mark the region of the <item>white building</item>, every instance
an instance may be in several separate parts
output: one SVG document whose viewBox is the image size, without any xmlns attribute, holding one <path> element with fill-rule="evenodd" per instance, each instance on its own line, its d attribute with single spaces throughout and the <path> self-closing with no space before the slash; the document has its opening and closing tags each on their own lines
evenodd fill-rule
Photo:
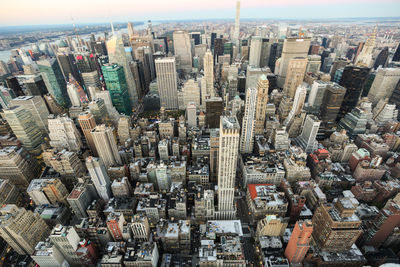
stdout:
<svg viewBox="0 0 400 267">
<path fill-rule="evenodd" d="M 240 132 L 240 126 L 236 117 L 221 116 L 220 119 L 219 153 L 218 174 L 218 211 L 215 216 L 219 219 L 231 220 L 235 217 L 234 196 L 234 187 L 236 174 L 238 151 Z"/>
<path fill-rule="evenodd" d="M 81 136 L 75 125 L 74 121 L 66 115 L 57 116 L 51 114 L 48 119 L 49 135 L 50 141 L 50 145 L 55 148 L 62 150 L 62 149 L 66 148 L 71 151 L 80 151 L 83 146 L 81 139 Z"/>
<path fill-rule="evenodd" d="M 248 88 L 246 94 L 245 111 L 242 124 L 240 144 L 240 153 L 252 153 L 254 144 L 254 135 L 255 117 L 257 97 L 257 88 Z"/>
<path fill-rule="evenodd" d="M 179 30 L 178 31 L 174 31 L 173 36 L 173 38 L 174 54 L 177 60 L 177 64 L 179 69 L 182 69 L 186 71 L 191 71 L 192 67 L 192 62 L 191 43 L 189 35 L 187 31 Z"/>
<path fill-rule="evenodd" d="M 159 91 L 161 108 L 162 107 L 168 110 L 174 110 L 178 109 L 178 99 L 177 84 L 176 67 L 175 58 L 171 57 L 161 58 L 155 60 L 156 71 L 157 77 L 157 83 Z"/>
<path fill-rule="evenodd" d="M 86 166 L 89 172 L 89 174 L 98 194 L 101 198 L 107 202 L 111 197 L 111 183 L 106 169 L 101 159 L 99 158 L 93 157 L 91 156 L 86 158 Z"/>
<path fill-rule="evenodd" d="M 318 141 L 317 143 L 316 138 L 319 128 L 321 122 L 316 116 L 312 115 L 307 115 L 307 116 L 303 125 L 303 127 L 302 131 L 300 135 L 297 139 L 299 145 L 303 148 L 306 153 L 311 153 L 315 150 L 316 150 L 318 146 Z"/>
<path fill-rule="evenodd" d="M 260 62 L 262 46 L 262 38 L 259 36 L 253 36 L 251 39 L 250 50 L 249 61 L 249 65 L 256 67 L 260 67 Z"/>
<path fill-rule="evenodd" d="M 95 146 L 99 156 L 102 160 L 106 167 L 107 168 L 114 165 L 122 165 L 120 154 L 119 154 L 114 134 L 114 127 L 108 127 L 103 124 L 95 127 L 91 132 Z"/>
</svg>

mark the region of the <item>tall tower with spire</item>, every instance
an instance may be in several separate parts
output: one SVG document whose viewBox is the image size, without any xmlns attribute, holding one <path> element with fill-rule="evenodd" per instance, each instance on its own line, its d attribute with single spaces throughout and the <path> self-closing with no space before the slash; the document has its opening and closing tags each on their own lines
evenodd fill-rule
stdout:
<svg viewBox="0 0 400 267">
<path fill-rule="evenodd" d="M 236 4 L 236 15 L 235 19 L 234 34 L 233 38 L 236 46 L 236 51 L 239 51 L 239 43 L 240 25 L 240 1 L 237 1 Z"/>
<path fill-rule="evenodd" d="M 375 26 L 373 33 L 370 35 L 357 58 L 356 65 L 360 66 L 369 67 L 371 66 L 373 62 L 372 61 L 373 50 L 375 46 L 376 37 L 377 31 L 377 26 Z"/>
</svg>

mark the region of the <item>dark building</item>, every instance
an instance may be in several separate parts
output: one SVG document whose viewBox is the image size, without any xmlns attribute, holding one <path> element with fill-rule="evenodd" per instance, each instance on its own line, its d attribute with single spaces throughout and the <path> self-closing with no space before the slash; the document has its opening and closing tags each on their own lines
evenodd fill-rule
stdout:
<svg viewBox="0 0 400 267">
<path fill-rule="evenodd" d="M 326 48 L 327 46 L 328 40 L 325 36 L 322 40 L 322 44 L 321 45 Z"/>
<path fill-rule="evenodd" d="M 167 55 L 169 51 L 169 50 L 167 37 L 157 37 L 157 39 L 163 39 L 164 40 L 165 52 Z"/>
<path fill-rule="evenodd" d="M 270 53 L 271 45 L 270 39 L 267 38 L 263 38 L 262 41 L 261 53 L 260 60 L 260 67 L 266 67 L 268 66 Z"/>
<path fill-rule="evenodd" d="M 7 77 L 5 80 L 6 84 L 6 87 L 13 90 L 14 94 L 18 97 L 19 96 L 23 96 L 24 94 L 20 85 L 16 77 L 12 76 L 11 77 Z"/>
<path fill-rule="evenodd" d="M 46 86 L 42 77 L 39 73 L 38 75 L 31 75 L 25 76 L 25 75 L 18 77 L 19 80 L 21 84 L 23 84 L 30 95 L 38 95 L 42 96 L 48 93 Z"/>
<path fill-rule="evenodd" d="M 218 56 L 223 55 L 224 53 L 224 45 L 226 41 L 225 39 L 221 38 L 215 38 L 214 43 L 214 65 L 218 60 Z"/>
<path fill-rule="evenodd" d="M 67 81 L 69 80 L 69 75 L 72 75 L 75 79 L 77 81 L 82 85 L 83 84 L 81 78 L 79 74 L 79 71 L 73 55 L 68 53 L 58 53 L 56 56 L 60 66 L 62 73 L 66 82 Z"/>
<path fill-rule="evenodd" d="M 357 103 L 362 92 L 366 81 L 370 71 L 370 68 L 365 67 L 353 66 L 346 66 L 343 72 L 341 79 L 339 83 L 342 86 L 346 88 L 346 92 L 337 118 L 337 121 L 345 116 L 346 113 L 351 113 L 352 109 L 356 107 Z"/>
<path fill-rule="evenodd" d="M 194 44 L 197 45 L 201 43 L 201 36 L 199 32 L 194 32 L 190 33 L 190 38 L 193 39 L 194 39 Z"/>
<path fill-rule="evenodd" d="M 239 95 L 240 95 L 243 100 L 244 98 L 245 93 L 246 87 L 245 89 L 246 81 L 246 77 L 243 75 L 239 75 L 238 78 L 238 89 Z"/>
<path fill-rule="evenodd" d="M 92 41 L 90 44 L 91 48 L 91 52 L 96 54 L 100 56 L 104 56 L 108 55 L 106 45 L 104 41 Z"/>
<path fill-rule="evenodd" d="M 218 34 L 214 32 L 212 33 L 211 34 L 211 49 L 214 49 L 214 40 L 216 39 L 217 35 Z"/>
<path fill-rule="evenodd" d="M 325 92 L 324 97 L 322 103 L 320 107 L 320 115 L 322 120 L 327 128 L 331 128 L 335 122 L 345 95 L 346 91 L 346 89 L 339 85 L 335 84 L 333 85 L 329 85 Z"/>
<path fill-rule="evenodd" d="M 268 93 L 269 95 L 274 89 L 278 88 L 277 83 L 277 75 L 276 75 L 272 73 L 269 73 L 266 75 L 269 82 Z"/>
<path fill-rule="evenodd" d="M 220 117 L 222 114 L 224 109 L 222 97 L 213 97 L 209 99 L 206 99 L 206 125 L 210 128 L 219 128 L 220 122 Z"/>
<path fill-rule="evenodd" d="M 396 61 L 396 62 L 400 61 L 400 42 L 399 45 L 398 45 L 396 50 L 392 59 L 392 61 Z"/>
<path fill-rule="evenodd" d="M 278 42 L 271 45 L 269 60 L 268 65 L 271 70 L 271 72 L 274 72 L 275 70 L 275 64 L 277 59 L 281 57 L 282 53 L 283 45 L 283 40 L 279 40 Z"/>
<path fill-rule="evenodd" d="M 388 47 L 385 47 L 378 55 L 375 61 L 374 65 L 374 69 L 377 69 L 379 66 L 386 67 L 388 59 L 389 54 Z"/>
<path fill-rule="evenodd" d="M 95 55 L 92 53 L 85 52 L 83 53 L 75 53 L 76 64 L 79 72 L 82 73 L 90 72 L 98 70 L 97 69 L 97 64 Z"/>
<path fill-rule="evenodd" d="M 347 52 L 346 54 L 346 58 L 350 60 L 353 60 L 353 58 L 355 54 L 355 48 L 350 48 Z"/>
</svg>

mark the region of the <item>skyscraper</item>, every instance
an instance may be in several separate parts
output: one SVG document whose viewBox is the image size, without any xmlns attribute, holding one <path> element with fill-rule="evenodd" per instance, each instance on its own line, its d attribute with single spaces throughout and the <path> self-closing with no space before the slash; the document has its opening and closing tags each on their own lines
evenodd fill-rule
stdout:
<svg viewBox="0 0 400 267">
<path fill-rule="evenodd" d="M 180 30 L 178 31 L 174 31 L 173 35 L 174 53 L 177 63 L 177 67 L 178 69 L 182 69 L 186 71 L 190 71 L 192 68 L 192 60 L 191 47 L 191 43 L 189 35 L 187 31 Z"/>
<path fill-rule="evenodd" d="M 82 131 L 85 137 L 87 144 L 91 151 L 93 155 L 97 156 L 97 150 L 91 133 L 92 131 L 96 126 L 96 124 L 94 116 L 89 112 L 84 112 L 79 115 L 78 120 L 79 123 Z"/>
<path fill-rule="evenodd" d="M 336 120 L 336 118 L 339 112 L 346 90 L 345 88 L 335 83 L 327 86 L 320 108 L 320 112 L 321 118 L 325 125 L 327 126 L 334 124 Z"/>
<path fill-rule="evenodd" d="M 304 77 L 307 66 L 308 60 L 307 58 L 301 58 L 296 57 L 289 60 L 284 86 L 283 88 L 286 95 L 292 98 L 294 97 L 297 88 L 303 81 Z"/>
<path fill-rule="evenodd" d="M 297 221 L 294 228 L 288 244 L 285 251 L 285 256 L 289 261 L 292 266 L 301 265 L 305 256 L 308 251 L 310 247 L 309 243 L 311 239 L 311 235 L 313 230 L 312 221 L 307 221 L 301 222 Z"/>
<path fill-rule="evenodd" d="M 255 125 L 254 132 L 255 130 L 255 135 L 260 135 L 264 133 L 264 128 L 266 116 L 266 109 L 268 102 L 268 94 L 269 82 L 266 76 L 263 73 L 259 79 L 257 85 L 257 99 L 255 115 Z"/>
<path fill-rule="evenodd" d="M 107 168 L 114 165 L 122 164 L 121 158 L 118 151 L 115 138 L 113 131 L 114 131 L 114 127 L 108 127 L 103 124 L 95 127 L 91 132 L 96 149 L 99 156 L 102 160 L 104 164 Z"/>
<path fill-rule="evenodd" d="M 214 96 L 214 67 L 213 56 L 210 50 L 207 50 L 204 56 L 204 76 L 206 87 L 206 94 L 210 96 Z M 206 98 L 202 96 L 202 100 Z"/>
<path fill-rule="evenodd" d="M 55 245 L 65 258 L 70 265 L 71 266 L 81 266 L 82 263 L 76 253 L 79 244 L 80 238 L 76 231 L 74 227 L 70 226 L 63 226 L 59 224 L 53 228 L 49 237 L 51 242 Z"/>
<path fill-rule="evenodd" d="M 289 113 L 287 118 L 286 119 L 284 124 L 286 125 L 290 124 L 296 115 L 300 114 L 304 105 L 307 93 L 307 89 L 305 86 L 301 85 L 297 87 L 293 102 L 293 104 L 292 108 Z"/>
<path fill-rule="evenodd" d="M 350 66 L 346 66 L 341 77 L 339 84 L 340 85 L 347 89 L 341 106 L 339 115 L 338 116 L 337 121 L 342 118 L 348 113 L 350 113 L 357 104 L 365 83 L 367 79 L 370 69 L 366 67 Z"/>
<path fill-rule="evenodd" d="M 197 125 L 197 114 L 196 104 L 193 102 L 189 102 L 186 107 L 186 116 L 188 127 L 196 127 Z"/>
<path fill-rule="evenodd" d="M 92 180 L 98 194 L 103 200 L 108 201 L 111 197 L 111 183 L 106 169 L 101 159 L 99 158 L 94 157 L 90 156 L 90 157 L 86 158 L 86 166 L 89 172 L 89 174 Z"/>
<path fill-rule="evenodd" d="M 177 83 L 176 68 L 175 62 L 175 58 L 171 57 L 166 58 L 155 59 L 157 78 L 157 83 L 159 91 L 161 106 L 167 109 L 178 109 Z"/>
<path fill-rule="evenodd" d="M 126 77 L 124 73 L 123 67 L 117 65 L 116 63 L 112 65 L 108 65 L 102 66 L 103 75 L 114 107 L 116 108 L 118 112 L 128 115 L 132 114 L 132 107 L 130 101 L 129 103 L 128 90 L 127 83 L 125 77 Z"/>
<path fill-rule="evenodd" d="M 279 69 L 274 72 L 278 74 L 278 86 L 282 88 L 284 85 L 288 71 L 289 63 L 291 59 L 296 58 L 307 58 L 309 47 L 311 42 L 310 38 L 287 38 L 284 42 L 282 50 L 282 54 L 280 60 Z"/>
<path fill-rule="evenodd" d="M 33 118 L 36 124 L 44 134 L 48 132 L 48 120 L 49 112 L 45 103 L 42 97 L 40 96 L 22 96 L 15 98 L 10 101 L 10 106 L 21 106 L 28 111 L 29 111 Z"/>
<path fill-rule="evenodd" d="M 254 137 L 255 115 L 256 111 L 257 95 L 257 88 L 251 88 L 247 88 L 245 106 L 245 111 L 242 124 L 240 144 L 240 153 L 253 153 Z"/>
<path fill-rule="evenodd" d="M 306 118 L 303 127 L 302 131 L 300 135 L 297 139 L 297 143 L 303 148 L 306 153 L 311 153 L 315 150 L 317 149 L 318 143 L 316 140 L 316 138 L 319 128 L 321 122 L 316 116 L 308 114 Z"/>
<path fill-rule="evenodd" d="M 260 36 L 253 36 L 251 39 L 250 49 L 249 64 L 250 65 L 254 67 L 260 67 L 260 62 L 262 46 L 262 40 Z"/>
<path fill-rule="evenodd" d="M 3 206 L 0 210 L 0 235 L 19 255 L 30 255 L 34 253 L 36 244 L 40 241 L 46 239 L 50 232 L 50 229 L 38 213 L 34 213 L 29 210 L 28 212 L 25 208 L 21 208 L 11 204 Z"/>
<path fill-rule="evenodd" d="M 206 123 L 207 127 L 212 128 L 218 128 L 220 117 L 222 115 L 224 108 L 223 101 L 221 97 L 212 97 L 208 99 L 206 99 Z"/>
<path fill-rule="evenodd" d="M 358 66 L 371 67 L 373 62 L 372 63 L 373 50 L 375 46 L 376 37 L 377 31 L 377 27 L 374 27 L 374 32 L 370 35 L 362 48 L 361 53 L 357 56 L 356 61 L 356 65 Z"/>
<path fill-rule="evenodd" d="M 59 65 L 56 59 L 52 58 L 50 59 L 46 59 L 40 60 L 36 62 L 40 71 L 42 75 L 48 91 L 55 99 L 57 103 L 65 107 L 69 107 L 69 99 L 67 91 L 66 84 Z"/>
<path fill-rule="evenodd" d="M 388 98 L 392 95 L 395 88 L 400 79 L 400 68 L 378 68 L 377 73 L 370 89 L 368 93 L 368 99 L 373 105 L 377 104 L 380 99 Z"/>
<path fill-rule="evenodd" d="M 137 91 L 136 86 L 132 72 L 130 70 L 128 58 L 127 58 L 122 38 L 119 34 L 113 34 L 110 40 L 107 41 L 107 48 L 109 60 L 109 63 L 113 64 L 117 64 L 121 67 L 125 77 L 125 84 L 123 90 L 127 90 L 131 106 L 134 107 L 138 102 L 138 95 Z M 122 80 L 121 76 L 122 75 L 118 74 L 118 80 Z"/>
<path fill-rule="evenodd" d="M 7 121 L 16 137 L 20 140 L 27 151 L 35 155 L 39 155 L 41 152 L 41 145 L 43 140 L 43 136 L 32 115 L 30 112 L 21 106 L 14 106 L 3 110 L 3 116 Z"/>
<path fill-rule="evenodd" d="M 238 150 L 240 135 L 240 126 L 236 117 L 221 116 L 220 121 L 219 151 L 218 172 L 218 212 L 216 212 L 217 219 L 231 220 L 235 217 L 234 196 L 234 186 L 236 174 Z"/>
<path fill-rule="evenodd" d="M 235 23 L 234 27 L 233 40 L 234 40 L 237 51 L 239 51 L 239 47 L 240 45 L 239 41 L 240 37 L 240 1 L 237 1 L 236 4 L 236 10 Z"/>
<path fill-rule="evenodd" d="M 19 148 L 15 146 L 10 146 L 0 150 L 0 178 L 9 180 L 12 183 L 20 188 L 27 188 L 31 180 L 37 178 L 40 174 L 41 170 L 40 166 L 36 160 L 30 155 L 25 151 L 23 147 Z"/>
</svg>

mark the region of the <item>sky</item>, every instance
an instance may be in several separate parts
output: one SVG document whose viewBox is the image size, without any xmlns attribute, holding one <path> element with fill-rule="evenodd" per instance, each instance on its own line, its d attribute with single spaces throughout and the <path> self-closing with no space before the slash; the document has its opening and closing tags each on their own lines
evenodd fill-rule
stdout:
<svg viewBox="0 0 400 267">
<path fill-rule="evenodd" d="M 11 0 L 0 0 L 0 26 L 27 25 L 57 24 L 88 23 L 96 23 L 113 21 L 117 22 L 153 20 L 169 20 L 235 18 L 235 0 L 20 0 L 16 2 Z M 395 17 L 400 15 L 400 0 L 241 0 L 241 18 L 284 19 L 309 19 L 332 18 L 377 17 Z"/>
</svg>

